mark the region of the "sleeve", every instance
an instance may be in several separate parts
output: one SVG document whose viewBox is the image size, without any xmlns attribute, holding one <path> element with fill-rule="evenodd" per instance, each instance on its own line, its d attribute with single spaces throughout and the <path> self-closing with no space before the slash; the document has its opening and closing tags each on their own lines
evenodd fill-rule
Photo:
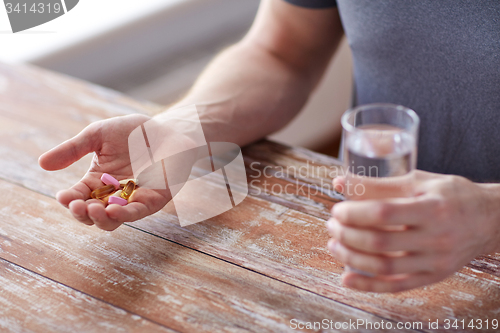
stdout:
<svg viewBox="0 0 500 333">
<path fill-rule="evenodd" d="M 337 5 L 336 0 L 283 0 L 285 1 L 292 4 L 303 7 L 312 8 L 324 8 L 337 7 Z"/>
</svg>

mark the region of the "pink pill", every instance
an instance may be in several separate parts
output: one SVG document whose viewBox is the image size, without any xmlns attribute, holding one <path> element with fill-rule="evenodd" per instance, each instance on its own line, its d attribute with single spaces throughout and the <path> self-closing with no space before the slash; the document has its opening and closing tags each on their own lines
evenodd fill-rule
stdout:
<svg viewBox="0 0 500 333">
<path fill-rule="evenodd" d="M 110 196 L 108 202 L 110 204 L 117 204 L 123 206 L 127 205 L 128 201 L 120 197 L 114 196 Z"/>
<path fill-rule="evenodd" d="M 101 178 L 101 181 L 106 185 L 110 185 L 110 184 L 114 185 L 116 189 L 118 189 L 120 188 L 120 184 L 118 180 L 117 180 L 113 177 L 110 175 L 106 173 L 104 173 Z"/>
</svg>

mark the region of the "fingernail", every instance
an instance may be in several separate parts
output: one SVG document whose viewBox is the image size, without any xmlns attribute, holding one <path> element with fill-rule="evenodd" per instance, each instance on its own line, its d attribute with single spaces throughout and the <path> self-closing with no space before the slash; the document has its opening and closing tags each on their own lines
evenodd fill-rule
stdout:
<svg viewBox="0 0 500 333">
<path fill-rule="evenodd" d="M 335 224 L 335 219 L 331 218 L 327 221 L 327 226 L 328 230 L 332 232 Z"/>
<path fill-rule="evenodd" d="M 332 215 L 334 219 L 341 221 L 343 220 L 342 218 L 344 214 L 345 209 L 344 206 L 346 206 L 342 203 L 338 203 L 334 205 L 332 209 Z"/>
<path fill-rule="evenodd" d="M 356 278 L 351 276 L 351 277 L 348 278 L 344 275 L 342 279 L 342 284 L 345 286 L 349 288 L 355 288 L 356 286 Z"/>
<path fill-rule="evenodd" d="M 341 226 L 339 221 L 333 218 L 330 220 L 333 222 L 329 223 L 329 227 L 328 229 L 330 234 L 335 240 L 339 240 L 340 230 Z"/>
<path fill-rule="evenodd" d="M 331 252 L 335 254 L 337 250 L 338 244 L 338 242 L 332 239 L 331 238 L 328 242 L 328 246 L 327 246 L 330 251 Z"/>
</svg>

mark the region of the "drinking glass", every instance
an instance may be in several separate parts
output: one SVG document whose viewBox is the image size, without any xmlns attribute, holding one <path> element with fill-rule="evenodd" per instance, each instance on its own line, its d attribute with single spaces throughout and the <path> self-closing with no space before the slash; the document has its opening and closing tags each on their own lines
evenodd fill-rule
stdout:
<svg viewBox="0 0 500 333">
<path fill-rule="evenodd" d="M 367 104 L 348 110 L 341 118 L 343 130 L 343 156 L 345 171 L 345 178 L 344 195 L 347 200 L 355 200 L 380 199 L 399 197 L 409 197 L 414 195 L 414 182 L 417 157 L 417 148 L 419 121 L 417 114 L 412 110 L 403 106 L 391 104 Z M 367 276 L 375 276 L 372 274 L 346 265 L 346 270 Z M 378 229 L 393 231 L 403 231 L 406 226 L 385 226 Z"/>
<path fill-rule="evenodd" d="M 414 171 L 416 167 L 419 118 L 413 110 L 399 105 L 379 103 L 364 105 L 346 111 L 341 119 L 343 130 L 343 153 L 346 181 L 343 195 L 349 200 L 377 199 L 414 196 Z"/>
</svg>

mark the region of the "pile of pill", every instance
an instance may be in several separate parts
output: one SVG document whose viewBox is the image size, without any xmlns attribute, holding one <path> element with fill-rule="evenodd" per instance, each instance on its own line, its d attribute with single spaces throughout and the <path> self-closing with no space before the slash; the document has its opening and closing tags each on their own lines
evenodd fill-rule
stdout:
<svg viewBox="0 0 500 333">
<path fill-rule="evenodd" d="M 105 185 L 91 192 L 91 198 L 96 199 L 108 204 L 118 204 L 124 206 L 128 204 L 128 200 L 138 185 L 137 179 L 126 179 L 119 181 L 110 175 L 105 173 L 101 176 L 101 180 Z"/>
</svg>

